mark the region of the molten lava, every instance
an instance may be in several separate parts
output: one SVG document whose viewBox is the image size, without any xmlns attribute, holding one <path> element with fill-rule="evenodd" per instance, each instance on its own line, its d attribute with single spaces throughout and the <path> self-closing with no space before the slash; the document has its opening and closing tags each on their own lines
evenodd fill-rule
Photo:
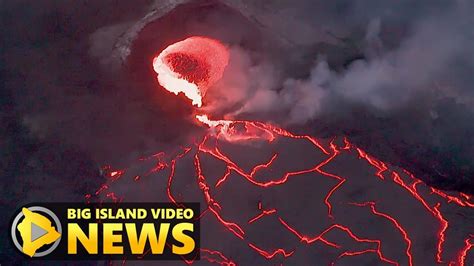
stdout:
<svg viewBox="0 0 474 266">
<path fill-rule="evenodd" d="M 177 95 L 182 93 L 193 102 L 192 104 L 199 107 L 202 106 L 202 99 L 205 95 L 209 87 L 219 80 L 222 76 L 229 59 L 229 54 L 226 47 L 218 41 L 204 37 L 191 37 L 182 41 L 172 44 L 162 51 L 153 61 L 153 68 L 158 75 L 157 77 L 159 84 L 169 91 Z"/>
<path fill-rule="evenodd" d="M 378 265 L 423 265 L 428 260 L 432 261 L 429 265 L 437 264 L 462 266 L 473 260 L 469 253 L 474 247 L 474 233 L 460 234 L 455 227 L 451 229 L 451 218 L 447 216 L 454 211 L 462 213 L 463 209 L 472 209 L 474 205 L 471 195 L 444 192 L 428 186 L 408 172 L 391 169 L 387 164 L 373 157 L 344 138 L 343 145 L 339 145 L 332 141 L 327 144 L 311 136 L 295 134 L 276 126 L 261 122 L 251 121 L 210 120 L 206 115 L 198 118 L 211 129 L 198 143 L 183 148 L 180 153 L 166 157 L 163 151 L 139 160 L 153 162 L 153 166 L 140 176 L 130 175 L 131 180 L 138 181 L 153 174 L 159 175 L 166 180 L 166 194 L 169 201 L 176 204 L 183 199 L 183 189 L 175 184 L 186 177 L 176 173 L 179 162 L 194 162 L 195 188 L 200 190 L 205 209 L 199 219 L 213 217 L 222 228 L 217 230 L 222 234 L 226 232 L 235 237 L 235 241 L 243 241 L 251 252 L 256 252 L 271 264 L 297 256 L 303 252 L 301 246 L 317 246 L 325 249 L 326 256 L 333 256 L 331 265 L 336 264 L 339 260 L 362 256 L 373 256 L 379 260 Z M 308 174 L 317 174 L 332 181 L 333 185 L 327 188 L 321 202 L 305 202 L 293 208 L 315 210 L 321 206 L 326 208 L 326 217 L 319 217 L 311 232 L 304 233 L 295 223 L 295 218 L 279 208 L 288 204 L 296 195 L 283 199 L 278 208 L 275 200 L 263 198 L 256 203 L 255 212 L 249 212 L 243 222 L 232 215 L 233 209 L 241 205 L 231 198 L 232 205 L 226 205 L 224 201 L 229 202 L 222 190 L 233 186 L 232 182 L 237 182 L 235 178 L 242 178 L 249 186 L 261 189 L 262 193 L 290 185 L 293 180 L 308 178 Z M 229 143 L 238 143 L 250 140 L 270 144 L 287 139 L 296 142 L 300 141 L 321 154 L 322 159 L 315 159 L 310 167 L 288 171 L 277 175 L 273 174 L 272 169 L 277 169 L 282 160 L 279 153 L 275 153 L 265 161 L 247 169 L 233 158 L 234 154 L 227 154 L 223 146 Z M 371 182 L 395 191 L 399 198 L 389 198 L 388 202 L 410 200 L 410 206 L 401 206 L 395 204 L 398 208 L 389 208 L 383 191 L 376 193 L 377 197 L 369 200 L 339 202 L 333 199 L 339 194 L 346 193 L 343 187 L 354 185 L 350 181 L 362 182 L 353 177 L 341 175 L 326 169 L 333 168 L 337 160 L 352 157 L 357 158 L 372 168 L 373 176 L 365 177 Z M 432 252 L 418 253 L 421 245 L 429 245 L 421 241 L 419 230 L 413 224 L 410 216 L 396 217 L 404 208 L 415 209 L 421 212 L 416 216 L 423 216 L 431 221 L 436 230 L 432 236 Z M 253 227 L 264 221 L 277 220 L 277 225 L 271 228 L 271 234 L 288 235 L 287 241 L 278 248 L 267 247 L 252 237 Z M 115 202 L 120 202 L 123 198 L 110 191 L 112 184 L 125 175 L 128 169 L 114 170 L 107 166 L 109 184 L 102 185 L 96 192 Z M 391 231 L 388 239 L 386 233 L 353 224 L 342 215 L 353 208 L 369 222 L 374 220 L 374 225 L 383 225 Z M 219 265 L 238 265 L 221 251 L 201 247 L 201 258 Z M 225 164 L 225 171 L 219 176 L 211 176 L 204 174 L 210 170 L 205 168 L 203 160 L 215 159 L 214 165 Z M 446 241 L 458 242 L 459 249 L 446 248 Z M 271 176 L 269 180 L 261 180 L 263 172 Z M 396 245 L 400 249 L 395 251 L 386 247 Z M 403 254 L 393 258 L 393 253 Z M 92 194 L 85 197 L 90 200 Z M 187 265 L 194 261 L 185 261 Z M 313 187 L 316 194 L 318 187 Z M 288 242 L 293 243 L 288 249 Z M 248 205 L 246 200 L 241 204 Z"/>
<path fill-rule="evenodd" d="M 456 218 L 471 213 L 474 206 L 472 195 L 444 192 L 429 186 L 405 170 L 396 169 L 370 155 L 346 139 L 327 141 L 319 140 L 309 135 L 296 134 L 269 123 L 239 120 L 212 120 L 205 114 L 196 116 L 197 120 L 208 127 L 206 134 L 195 143 L 183 148 L 178 154 L 170 155 L 160 152 L 139 161 L 153 161 L 153 166 L 140 175 L 130 174 L 130 178 L 136 182 L 144 182 L 153 174 L 157 175 L 157 180 L 163 180 L 166 199 L 176 204 L 187 196 L 204 204 L 204 210 L 199 219 L 207 219 L 205 224 L 211 223 L 208 234 L 203 230 L 202 238 L 219 232 L 220 244 L 205 240 L 206 244 L 216 245 L 225 251 L 209 247 L 201 248 L 201 258 L 215 264 L 230 266 L 237 265 L 232 257 L 223 253 L 234 252 L 234 256 L 250 251 L 273 265 L 287 264 L 302 265 L 291 259 L 301 255 L 306 265 L 333 265 L 341 260 L 356 259 L 348 265 L 358 265 L 356 258 L 365 257 L 376 259 L 375 265 L 473 265 L 474 227 L 462 231 Z M 219 42 L 202 37 L 193 37 L 167 47 L 153 62 L 160 84 L 168 90 L 176 94 L 183 92 L 195 105 L 200 106 L 206 89 L 221 76 L 228 59 L 225 49 Z M 251 164 L 250 153 L 240 162 L 226 149 L 229 145 L 258 142 L 259 147 L 281 143 L 298 143 L 318 156 L 287 161 L 301 154 L 284 155 L 289 149 L 275 150 L 261 162 Z M 107 166 L 104 170 L 110 180 L 95 192 L 95 196 L 103 195 L 117 203 L 123 199 L 111 191 L 111 185 L 133 169 L 113 170 Z M 369 167 L 369 174 L 354 177 L 350 172 L 340 173 L 340 164 L 348 160 L 360 162 L 354 169 Z M 317 201 L 305 197 L 288 212 L 285 207 L 302 196 L 287 192 L 294 182 L 299 182 L 297 193 L 310 192 L 309 196 L 321 196 Z M 177 174 L 177 164 L 193 164 L 194 178 L 185 180 L 183 187 L 176 184 L 186 178 L 191 174 Z M 299 211 L 306 213 L 318 212 L 321 208 L 324 212 L 316 214 L 317 220 L 309 225 L 297 224 L 306 218 L 293 215 Z M 243 213 L 244 219 L 234 214 L 244 206 L 248 206 L 253 199 L 256 207 L 251 211 Z M 285 239 L 279 242 L 264 239 L 281 235 Z M 258 238 L 254 234 L 269 231 L 269 235 Z M 263 222 L 269 222 L 272 227 L 259 229 Z M 304 166 L 293 166 L 300 161 L 307 161 Z M 283 165 L 295 168 L 281 170 L 278 166 Z M 234 193 L 237 184 L 245 189 Z M 236 241 L 240 244 L 232 246 L 226 241 Z M 447 247 L 447 242 L 456 244 L 456 248 Z M 218 165 L 224 165 L 224 170 L 216 170 Z M 89 193 L 85 199 L 90 200 L 94 195 Z M 363 218 L 359 221 L 352 218 L 358 215 Z M 327 256 L 327 264 L 319 256 Z M 364 190 L 359 188 L 349 189 L 360 184 Z M 361 220 L 370 226 L 360 225 Z M 194 192 L 190 193 L 189 187 L 194 187 Z M 196 190 L 200 199 L 194 198 Z M 189 265 L 195 261 L 183 261 Z"/>
</svg>

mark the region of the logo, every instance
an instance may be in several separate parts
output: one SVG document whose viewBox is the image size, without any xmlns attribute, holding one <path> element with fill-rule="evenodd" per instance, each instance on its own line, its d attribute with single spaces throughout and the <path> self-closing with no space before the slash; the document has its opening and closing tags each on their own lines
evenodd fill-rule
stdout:
<svg viewBox="0 0 474 266">
<path fill-rule="evenodd" d="M 30 258 L 36 260 L 183 260 L 200 260 L 200 237 L 200 204 L 195 202 L 177 203 L 103 203 L 50 203 L 30 204 L 17 211 L 12 217 L 11 238 L 14 246 L 21 252 Z"/>
<path fill-rule="evenodd" d="M 42 257 L 48 255 L 56 249 L 60 242 L 62 229 L 61 224 L 57 216 L 50 210 L 46 208 L 38 206 L 28 207 L 29 208 L 24 207 L 17 215 L 14 219 L 11 230 L 11 235 L 14 245 L 22 252 L 30 257 Z"/>
</svg>

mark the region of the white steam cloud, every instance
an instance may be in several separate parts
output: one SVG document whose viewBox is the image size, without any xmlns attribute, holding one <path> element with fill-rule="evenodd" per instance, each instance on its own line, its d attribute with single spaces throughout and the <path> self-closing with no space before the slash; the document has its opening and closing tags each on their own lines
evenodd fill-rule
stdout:
<svg viewBox="0 0 474 266">
<path fill-rule="evenodd" d="M 286 76 L 278 65 L 266 61 L 254 62 L 252 53 L 237 47 L 232 47 L 230 63 L 221 81 L 210 94 L 207 111 L 211 112 L 224 113 L 227 117 L 246 116 L 244 115 L 261 116 L 287 124 L 302 124 L 312 120 L 327 110 L 324 102 L 340 98 L 345 102 L 365 106 L 378 112 L 388 112 L 405 107 L 416 97 L 421 97 L 440 84 L 449 84 L 466 78 L 452 71 L 458 61 L 474 66 L 474 46 L 473 35 L 468 33 L 472 20 L 462 8 L 457 8 L 452 12 L 439 16 L 425 17 L 414 24 L 405 38 L 401 40 L 395 48 L 387 49 L 380 36 L 384 26 L 384 21 L 376 17 L 368 25 L 361 49 L 364 53 L 364 58 L 352 62 L 342 71 L 331 70 L 326 61 L 314 57 L 315 64 L 306 79 L 297 79 Z M 461 97 L 472 97 L 472 93 Z M 453 90 L 463 91 L 462 87 Z"/>
</svg>

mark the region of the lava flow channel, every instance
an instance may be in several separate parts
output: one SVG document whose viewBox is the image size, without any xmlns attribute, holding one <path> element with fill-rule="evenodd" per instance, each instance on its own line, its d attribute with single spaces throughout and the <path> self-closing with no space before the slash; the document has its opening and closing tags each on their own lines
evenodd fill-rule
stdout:
<svg viewBox="0 0 474 266">
<path fill-rule="evenodd" d="M 201 261 L 183 261 L 187 264 L 207 262 L 223 265 L 249 264 L 328 265 L 338 264 L 355 265 L 375 264 L 380 265 L 473 265 L 474 257 L 471 251 L 474 244 L 474 202 L 471 195 L 442 191 L 429 186 L 406 170 L 394 168 L 370 155 L 346 139 L 320 140 L 311 136 L 296 134 L 272 124 L 256 121 L 213 120 L 206 115 L 196 116 L 205 131 L 199 141 L 174 152 L 161 152 L 140 159 L 137 164 L 147 163 L 146 167 L 133 165 L 126 169 L 113 170 L 110 166 L 103 168 L 109 178 L 96 192 L 86 195 L 87 201 L 92 199 L 119 201 L 135 195 L 158 196 L 176 204 L 180 201 L 200 201 L 204 207 L 201 217 Z M 136 186 L 127 185 L 126 189 L 120 189 L 120 183 L 130 179 Z"/>
</svg>

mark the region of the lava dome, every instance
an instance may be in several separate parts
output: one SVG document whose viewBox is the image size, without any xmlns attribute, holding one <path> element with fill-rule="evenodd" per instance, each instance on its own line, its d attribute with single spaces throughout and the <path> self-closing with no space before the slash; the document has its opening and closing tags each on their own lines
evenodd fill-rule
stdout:
<svg viewBox="0 0 474 266">
<path fill-rule="evenodd" d="M 221 78 L 229 60 L 229 53 L 227 47 L 218 41 L 207 37 L 194 36 L 170 45 L 159 54 L 153 61 L 153 65 L 154 71 L 158 74 L 157 77 L 159 84 L 169 91 L 177 95 L 182 93 L 193 102 L 192 104 L 199 107 L 202 106 L 202 99 L 205 95 L 207 90 L 211 86 Z"/>
</svg>

